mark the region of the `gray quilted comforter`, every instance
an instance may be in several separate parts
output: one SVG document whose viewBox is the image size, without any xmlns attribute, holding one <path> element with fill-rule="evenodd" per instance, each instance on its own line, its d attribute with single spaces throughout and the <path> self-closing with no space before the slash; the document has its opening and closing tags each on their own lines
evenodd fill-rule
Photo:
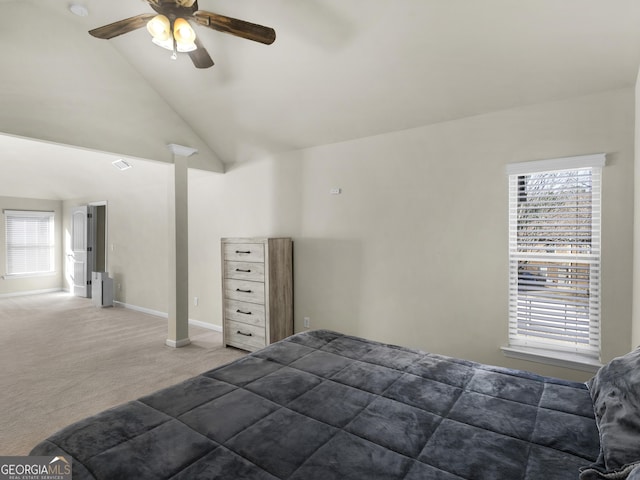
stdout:
<svg viewBox="0 0 640 480">
<path fill-rule="evenodd" d="M 579 468 L 594 463 L 600 454 L 599 438 L 590 395 L 585 385 L 402 348 L 328 331 L 312 331 L 293 336 L 229 364 L 69 426 L 36 446 L 31 455 L 66 455 L 72 459 L 74 479 L 289 479 L 293 480 L 452 479 L 529 480 L 578 479 Z"/>
</svg>

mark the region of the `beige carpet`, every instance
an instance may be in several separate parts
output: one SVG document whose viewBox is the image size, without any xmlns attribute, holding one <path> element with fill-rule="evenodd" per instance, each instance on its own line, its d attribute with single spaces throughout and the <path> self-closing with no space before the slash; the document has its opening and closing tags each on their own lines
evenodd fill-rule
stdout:
<svg viewBox="0 0 640 480">
<path fill-rule="evenodd" d="M 191 345 L 177 349 L 164 346 L 168 325 L 165 319 L 122 308 L 96 308 L 89 300 L 70 296 L 64 292 L 40 295 L 0 298 L 0 455 L 26 455 L 36 443 L 70 423 L 188 378 L 245 355 L 242 351 L 222 347 L 222 336 L 218 332 L 190 326 Z"/>
</svg>

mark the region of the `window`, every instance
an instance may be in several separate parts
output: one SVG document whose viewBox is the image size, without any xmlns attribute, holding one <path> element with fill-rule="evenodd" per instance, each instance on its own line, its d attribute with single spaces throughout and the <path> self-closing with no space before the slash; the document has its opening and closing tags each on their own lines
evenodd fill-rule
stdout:
<svg viewBox="0 0 640 480">
<path fill-rule="evenodd" d="M 600 290 L 601 168 L 606 160 L 604 154 L 516 164 L 508 166 L 509 180 L 509 346 L 551 352 L 562 352 L 598 360 L 600 347 Z"/>
<path fill-rule="evenodd" d="M 6 254 L 6 275 L 33 275 L 53 273 L 55 268 L 54 212 L 30 211 L 21 211 L 5 210 Z"/>
</svg>

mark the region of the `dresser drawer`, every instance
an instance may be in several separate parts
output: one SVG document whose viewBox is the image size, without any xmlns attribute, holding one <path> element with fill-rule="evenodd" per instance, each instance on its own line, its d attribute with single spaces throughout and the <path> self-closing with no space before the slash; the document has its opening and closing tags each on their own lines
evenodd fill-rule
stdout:
<svg viewBox="0 0 640 480">
<path fill-rule="evenodd" d="M 232 279 L 255 281 L 264 282 L 264 264 L 262 263 L 228 261 L 224 263 L 224 272 L 225 278 Z"/>
<path fill-rule="evenodd" d="M 245 348 L 251 350 L 255 350 L 266 346 L 265 330 L 264 327 L 253 326 L 229 320 L 225 320 L 226 338 L 226 343 L 241 348 Z"/>
<path fill-rule="evenodd" d="M 264 305 L 257 304 L 232 300 L 225 300 L 224 310 L 226 319 L 252 325 L 264 327 L 266 325 L 265 320 L 265 310 Z"/>
<path fill-rule="evenodd" d="M 264 283 L 230 279 L 225 279 L 224 284 L 224 295 L 226 299 L 236 300 L 253 303 L 264 304 L 265 300 L 265 290 Z"/>
<path fill-rule="evenodd" d="M 230 244 L 226 243 L 223 246 L 224 260 L 229 261 L 256 262 L 260 262 L 264 263 L 265 258 L 264 253 L 264 248 L 263 244 L 245 243 L 234 243 Z"/>
</svg>

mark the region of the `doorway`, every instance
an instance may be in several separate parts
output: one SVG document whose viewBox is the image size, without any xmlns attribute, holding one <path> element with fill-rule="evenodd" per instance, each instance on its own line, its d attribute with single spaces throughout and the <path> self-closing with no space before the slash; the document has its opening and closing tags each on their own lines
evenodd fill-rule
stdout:
<svg viewBox="0 0 640 480">
<path fill-rule="evenodd" d="M 88 204 L 88 249 L 89 263 L 91 268 L 90 272 L 107 272 L 107 227 L 106 223 L 107 219 L 106 210 L 107 207 L 106 202 L 97 202 Z"/>
<path fill-rule="evenodd" d="M 68 256 L 71 264 L 70 272 L 72 272 L 73 293 L 77 296 L 91 298 L 91 284 L 92 272 L 106 272 L 108 263 L 107 258 L 107 201 L 100 201 L 72 208 L 72 228 L 70 252 Z"/>
</svg>

